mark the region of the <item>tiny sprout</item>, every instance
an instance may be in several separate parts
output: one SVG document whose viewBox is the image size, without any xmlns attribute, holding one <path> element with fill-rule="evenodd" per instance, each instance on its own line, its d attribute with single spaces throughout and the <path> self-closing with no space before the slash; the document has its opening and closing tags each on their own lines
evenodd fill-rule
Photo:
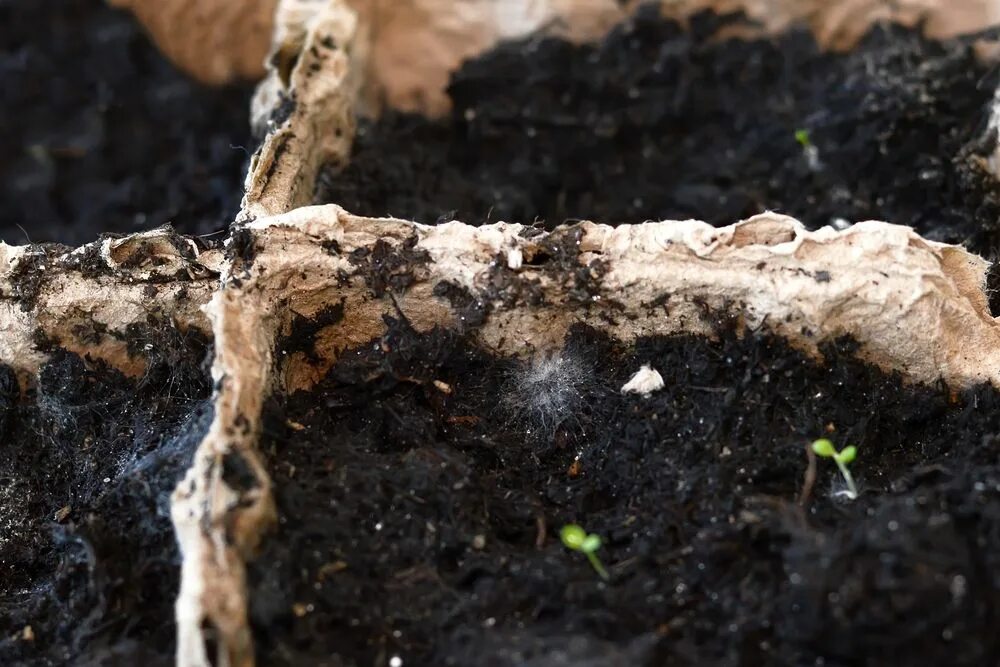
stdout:
<svg viewBox="0 0 1000 667">
<path fill-rule="evenodd" d="M 811 148 L 812 144 L 809 132 L 807 129 L 797 129 L 794 133 L 795 140 L 805 149 Z"/>
<path fill-rule="evenodd" d="M 560 532 L 561 542 L 569 549 L 585 554 L 592 566 L 602 579 L 608 580 L 609 576 L 607 571 L 596 554 L 602 543 L 600 536 L 593 534 L 587 534 L 583 528 L 575 523 L 563 526 Z"/>
<path fill-rule="evenodd" d="M 838 452 L 831 441 L 825 438 L 816 440 L 812 444 L 812 449 L 814 453 L 821 457 L 833 459 L 839 469 L 847 484 L 848 488 L 845 494 L 848 498 L 852 500 L 856 499 L 858 495 L 854 480 L 847 466 L 856 459 L 857 448 L 851 444 Z"/>
</svg>

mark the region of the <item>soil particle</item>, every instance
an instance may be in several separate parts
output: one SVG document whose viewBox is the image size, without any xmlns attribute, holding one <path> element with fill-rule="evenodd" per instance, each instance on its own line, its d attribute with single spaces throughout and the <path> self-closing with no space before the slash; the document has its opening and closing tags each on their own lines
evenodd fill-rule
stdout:
<svg viewBox="0 0 1000 667">
<path fill-rule="evenodd" d="M 474 328 L 480 326 L 485 322 L 490 310 L 490 304 L 473 294 L 465 288 L 449 281 L 442 281 L 435 285 L 433 291 L 434 296 L 446 300 L 456 314 L 456 320 L 460 326 Z M 496 261 L 502 261 L 501 257 Z"/>
<path fill-rule="evenodd" d="M 337 203 L 357 214 L 408 218 L 430 224 L 455 218 L 473 224 L 500 221 L 555 225 L 574 218 L 614 224 L 695 217 L 722 226 L 768 209 L 789 213 L 812 227 L 877 219 L 911 226 L 932 239 L 966 243 L 985 254 L 1000 246 L 998 188 L 979 158 L 990 143 L 985 114 L 997 83 L 997 71 L 977 61 L 969 42 L 935 42 L 901 26 L 877 27 L 849 54 L 824 53 L 804 30 L 752 41 L 716 38 L 719 28 L 740 19 L 702 14 L 689 32 L 647 8 L 599 43 L 580 45 L 540 36 L 505 44 L 464 64 L 452 77 L 449 89 L 454 111 L 442 122 L 394 111 L 361 125 L 347 168 L 329 167 L 319 179 L 318 200 Z"/>
<path fill-rule="evenodd" d="M 100 0 L 4 0 L 0 5 L 0 96 L 4 101 L 4 122 L 0 124 L 0 147 L 5 157 L 0 167 L 0 240 L 13 244 L 54 241 L 75 245 L 95 240 L 100 232 L 136 232 L 171 222 L 184 234 L 208 234 L 225 228 L 238 210 L 250 145 L 249 86 L 213 91 L 190 81 L 163 58 L 128 14 L 110 8 Z"/>
<path fill-rule="evenodd" d="M 52 356 L 39 372 L 37 384 L 17 403 L 12 370 L 0 366 L 3 383 L 0 421 L 6 430 L 0 458 L 0 663 L 7 665 L 172 665 L 175 638 L 173 603 L 177 590 L 180 560 L 169 516 L 169 498 L 212 417 L 209 379 L 200 366 L 207 352 L 203 338 L 177 332 L 162 323 L 150 323 L 160 332 L 136 343 L 150 360 L 145 375 L 134 381 L 102 363 L 52 347 Z M 31 641 L 25 640 L 25 627 L 31 627 Z M 140 337 L 142 326 L 129 334 Z"/>
<path fill-rule="evenodd" d="M 102 255 L 101 243 L 88 244 L 85 249 L 67 256 L 63 260 L 65 268 L 77 271 L 86 278 L 96 278 L 113 272 Z M 97 239 L 113 238 L 119 236 L 114 234 L 100 234 Z"/>
<path fill-rule="evenodd" d="M 416 248 L 418 239 L 415 233 L 397 246 L 383 239 L 377 240 L 371 248 L 359 248 L 351 253 L 349 260 L 355 267 L 355 271 L 361 275 L 374 296 L 380 298 L 388 292 L 402 292 L 414 282 L 414 272 L 429 261 L 430 257 L 426 250 Z"/>
<path fill-rule="evenodd" d="M 0 365 L 0 439 L 6 438 L 8 427 L 13 420 L 14 413 L 18 402 L 20 398 L 20 389 L 18 380 L 16 374 L 12 368 L 6 365 Z"/>
<path fill-rule="evenodd" d="M 539 363 L 497 357 L 456 333 L 439 330 L 417 335 L 400 319 L 389 319 L 386 336 L 346 352 L 314 391 L 275 398 L 268 407 L 264 440 L 280 510 L 280 526 L 250 570 L 252 616 L 261 664 L 388 665 L 397 656 L 404 665 L 764 665 L 997 664 L 1000 648 L 995 631 L 1000 569 L 1000 395 L 988 386 L 957 393 L 942 387 L 909 386 L 857 360 L 850 340 L 824 346 L 821 364 L 776 339 L 721 323 L 717 341 L 685 336 L 645 338 L 625 347 L 588 328 L 576 327 L 553 360 L 572 369 L 543 377 L 567 379 L 538 389 Z M 836 496 L 841 483 L 833 463 L 817 460 L 813 490 L 800 504 L 808 468 L 807 443 L 821 436 L 859 447 L 852 468 L 862 493 L 853 503 Z M 603 583 L 582 555 L 567 550 L 558 541 L 559 528 L 572 521 L 603 537 L 599 556 L 612 575 Z M 647 397 L 618 391 L 646 363 L 661 372 L 665 387 Z M 563 402 L 541 400 L 561 387 L 571 392 Z"/>
<path fill-rule="evenodd" d="M 48 258 L 43 246 L 32 249 L 16 259 L 8 279 L 10 290 L 9 294 L 0 295 L 1 299 L 11 299 L 18 303 L 21 310 L 27 312 L 34 309 L 43 285 Z"/>
<path fill-rule="evenodd" d="M 259 486 L 259 482 L 253 469 L 243 456 L 237 452 L 232 451 L 224 455 L 222 463 L 222 477 L 225 484 L 238 493 L 245 493 Z"/>
<path fill-rule="evenodd" d="M 258 251 L 257 243 L 253 231 L 245 227 L 241 227 L 233 230 L 229 236 L 226 255 L 228 260 L 239 262 L 244 271 L 249 271 L 255 261 Z"/>
<path fill-rule="evenodd" d="M 271 113 L 269 120 L 269 127 L 273 128 L 277 128 L 284 124 L 293 114 L 297 105 L 294 97 L 281 93 L 279 98 L 279 102 Z"/>
<path fill-rule="evenodd" d="M 310 361 L 318 362 L 319 358 L 316 353 L 315 346 L 317 337 L 324 329 L 341 321 L 344 316 L 344 301 L 324 307 L 310 319 L 296 313 L 293 318 L 291 325 L 291 335 L 283 338 L 278 346 L 279 354 L 286 355 L 302 351 Z"/>
</svg>

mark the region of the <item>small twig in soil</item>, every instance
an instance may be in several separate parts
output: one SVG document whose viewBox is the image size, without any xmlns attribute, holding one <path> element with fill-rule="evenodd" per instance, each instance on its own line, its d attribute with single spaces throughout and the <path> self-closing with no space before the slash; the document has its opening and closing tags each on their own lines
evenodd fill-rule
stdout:
<svg viewBox="0 0 1000 667">
<path fill-rule="evenodd" d="M 782 519 L 792 519 L 797 530 L 807 528 L 805 513 L 801 507 L 781 497 L 761 495 L 754 495 L 746 498 L 746 508 L 739 518 L 748 523 L 758 523 L 763 519 L 750 508 L 762 507 L 777 512 Z"/>
<path fill-rule="evenodd" d="M 808 463 L 804 478 L 803 486 L 799 496 L 798 503 L 799 507 L 806 507 L 810 499 L 816 478 L 817 462 L 816 454 L 810 445 L 806 445 L 805 448 Z"/>
<path fill-rule="evenodd" d="M 543 549 L 547 536 L 547 527 L 545 517 L 542 515 L 536 515 L 536 529 L 537 527 L 535 545 L 537 549 Z"/>
<path fill-rule="evenodd" d="M 480 421 L 480 417 L 473 415 L 455 415 L 449 416 L 444 420 L 448 423 L 474 425 Z"/>
</svg>

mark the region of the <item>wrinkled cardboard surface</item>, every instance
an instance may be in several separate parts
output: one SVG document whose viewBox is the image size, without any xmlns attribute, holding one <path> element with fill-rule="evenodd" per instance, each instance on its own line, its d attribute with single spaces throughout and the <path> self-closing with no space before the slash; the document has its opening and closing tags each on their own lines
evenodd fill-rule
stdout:
<svg viewBox="0 0 1000 667">
<path fill-rule="evenodd" d="M 347 160 L 355 130 L 355 105 L 359 95 L 366 57 L 356 14 L 340 2 L 312 2 L 308 0 L 284 0 L 281 5 L 268 76 L 260 85 L 254 99 L 251 120 L 258 132 L 268 134 L 262 146 L 251 158 L 240 219 L 246 220 L 290 210 L 311 202 L 317 172 L 325 163 Z"/>
<path fill-rule="evenodd" d="M 202 251 L 192 242 L 164 229 L 117 239 L 104 239 L 79 248 L 46 254 L 39 246 L 10 246 L 0 242 L 0 360 L 14 367 L 24 385 L 29 384 L 46 357 L 35 346 L 40 337 L 48 339 L 71 351 L 103 359 L 126 374 L 137 377 L 145 368 L 145 360 L 129 356 L 123 334 L 130 324 L 143 323 L 151 314 L 169 318 L 181 329 L 194 328 L 210 335 L 211 326 L 201 307 L 210 299 L 217 286 L 223 256 L 216 250 Z M 38 280 L 37 297 L 31 308 L 14 296 L 27 266 L 27 275 Z M 92 256 L 89 271 L 79 267 L 81 257 Z M 95 327 L 105 332 L 94 338 Z"/>
<path fill-rule="evenodd" d="M 259 254 L 253 265 L 267 283 L 295 290 L 294 311 L 307 315 L 347 295 L 342 335 L 362 342 L 381 333 L 381 319 L 364 310 L 352 315 L 350 288 L 332 289 L 335 275 L 355 270 L 346 257 L 356 248 L 370 248 L 378 238 L 397 244 L 415 236 L 415 251 L 426 250 L 432 261 L 414 269 L 415 281 L 403 296 L 404 312 L 421 327 L 454 324 L 452 308 L 437 296 L 416 297 L 443 280 L 461 286 L 489 305 L 491 315 L 476 333 L 490 348 L 507 355 L 560 344 L 571 323 L 589 322 L 625 342 L 640 336 L 677 331 L 709 331 L 710 325 L 701 314 L 706 303 L 719 312 L 737 312 L 749 327 L 775 330 L 801 348 L 816 352 L 818 343 L 847 334 L 856 338 L 866 359 L 888 370 L 899 370 L 913 382 L 935 382 L 940 378 L 955 386 L 1000 381 L 1000 324 L 990 315 L 984 292 L 986 261 L 958 247 L 926 241 L 907 227 L 866 221 L 840 232 L 828 227 L 812 232 L 790 217 L 769 213 L 720 229 L 692 219 L 612 227 L 585 222 L 528 239 L 521 237 L 522 225 L 499 223 L 476 228 L 459 223 L 426 226 L 399 220 L 356 217 L 334 205 L 303 208 L 286 215 L 256 221 L 249 227 L 262 236 L 280 238 L 281 252 Z M 615 301 L 613 306 L 600 302 L 577 303 L 568 291 L 570 269 L 511 261 L 511 257 L 535 258 L 544 242 L 580 231 L 578 265 L 603 264 L 596 285 L 605 299 Z M 512 308 L 487 290 L 488 276 L 498 255 L 506 256 L 506 272 L 536 281 L 546 298 L 544 308 L 521 302 Z M 292 375 L 284 377 L 283 387 L 307 388 L 311 382 Z M 341 252 L 334 258 L 322 243 L 335 240 Z M 317 349 L 318 354 L 332 364 L 336 349 Z M 358 307 L 370 308 L 371 297 L 358 296 Z M 670 313 L 650 305 L 670 302 Z M 391 313 L 390 300 L 375 307 Z M 305 277 L 289 274 L 310 267 Z M 352 342 L 337 338 L 340 348 Z"/>
<path fill-rule="evenodd" d="M 238 80 L 257 80 L 264 74 L 264 59 L 270 47 L 274 12 L 277 0 L 108 0 L 110 5 L 130 10 L 145 27 L 159 47 L 172 61 L 198 80 L 210 84 L 223 84 Z"/>
</svg>

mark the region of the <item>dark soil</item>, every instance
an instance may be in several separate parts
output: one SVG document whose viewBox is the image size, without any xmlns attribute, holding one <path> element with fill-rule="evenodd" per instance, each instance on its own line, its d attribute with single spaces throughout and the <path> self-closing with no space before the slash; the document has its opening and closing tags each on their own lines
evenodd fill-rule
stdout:
<svg viewBox="0 0 1000 667">
<path fill-rule="evenodd" d="M 147 373 L 134 381 L 104 364 L 56 348 L 38 375 L 37 387 L 20 398 L 10 367 L 0 366 L 0 569 L 0 665 L 172 665 L 175 641 L 174 605 L 179 579 L 180 558 L 169 516 L 169 498 L 211 418 L 210 382 L 201 365 L 208 351 L 203 338 L 179 333 L 164 322 L 151 322 L 149 327 L 136 327 L 129 333 L 138 350 L 152 345 Z"/>
<path fill-rule="evenodd" d="M 350 164 L 342 171 L 329 167 L 320 178 L 318 198 L 367 216 L 393 215 L 431 224 L 440 220 L 544 222 L 548 228 L 571 218 L 615 224 L 691 217 L 723 226 L 768 209 L 795 215 L 812 227 L 877 219 L 911 226 L 933 239 L 967 243 L 986 255 L 1000 244 L 1000 193 L 992 180 L 968 160 L 993 148 L 995 138 L 985 134 L 986 110 L 998 81 L 996 70 L 975 60 L 970 40 L 939 43 L 900 27 L 877 27 L 849 54 L 823 53 L 804 30 L 755 41 L 716 38 L 719 28 L 740 19 L 704 14 L 696 18 L 689 33 L 648 8 L 598 44 L 576 46 L 556 39 L 538 38 L 505 44 L 463 65 L 450 82 L 453 113 L 441 122 L 394 112 L 361 127 Z M 817 151 L 815 162 L 797 136 Z"/>
<path fill-rule="evenodd" d="M 214 91 L 193 83 L 164 59 L 129 14 L 111 9 L 101 0 L 0 0 L 0 154 L 0 240 L 10 243 L 53 241 L 74 245 L 95 240 L 100 232 L 135 232 L 171 222 L 183 234 L 208 234 L 225 228 L 238 210 L 250 145 L 249 86 Z"/>
<path fill-rule="evenodd" d="M 391 320 L 387 336 L 348 352 L 313 391 L 276 399 L 269 408 L 264 441 L 281 513 L 278 534 L 269 539 L 251 574 L 252 617 L 261 665 L 545 666 L 776 665 L 990 665 L 1000 663 L 1000 442 L 1000 396 L 988 386 L 957 394 L 942 387 L 911 387 L 855 359 L 850 341 L 826 346 L 822 363 L 804 357 L 778 340 L 720 323 L 718 342 L 688 336 L 648 338 L 622 348 L 591 329 L 575 328 L 556 357 L 527 362 L 492 356 L 455 333 L 414 334 L 403 321 Z M 853 503 L 834 494 L 842 485 L 833 462 L 819 460 L 815 485 L 801 504 L 808 465 L 807 443 L 822 435 L 860 449 L 853 468 L 862 493 Z M 612 576 L 601 581 L 584 557 L 561 546 L 558 530 L 575 521 L 605 540 L 599 554 Z M 660 370 L 666 387 L 648 397 L 620 394 L 619 389 L 644 362 Z"/>
<path fill-rule="evenodd" d="M 348 352 L 314 391 L 275 399 L 268 408 L 265 442 L 282 519 L 251 569 L 252 619 L 262 665 L 857 665 L 1000 665 L 1000 397 L 988 386 L 956 394 L 943 387 L 911 387 L 856 360 L 848 340 L 827 347 L 819 364 L 776 340 L 720 323 L 718 341 L 687 337 L 653 338 L 618 347 L 593 330 L 576 328 L 557 357 L 527 362 L 493 356 L 455 333 L 418 335 L 396 319 L 385 338 Z M 692 217 L 723 225 L 768 208 L 796 215 L 813 227 L 876 218 L 913 226 L 930 238 L 964 242 L 984 254 L 1000 244 L 997 189 L 971 158 L 993 149 L 984 116 L 998 79 L 965 42 L 936 43 L 901 28 L 877 29 L 850 55 L 823 54 L 804 32 L 758 41 L 715 40 L 721 19 L 703 14 L 689 33 L 646 12 L 597 45 L 574 46 L 547 38 L 507 44 L 465 65 L 452 81 L 453 116 L 441 122 L 393 112 L 361 128 L 350 167 L 321 175 L 320 196 L 362 214 L 555 224 L 578 217 L 613 223 Z M 56 347 L 32 390 L 21 396 L 7 366 L 0 371 L 0 665 L 171 665 L 179 558 L 168 514 L 169 497 L 211 415 L 204 340 L 154 334 L 161 322 L 131 335 L 154 344 L 150 370 L 137 380 Z M 133 231 L 171 222 L 184 234 L 224 229 L 238 206 L 249 140 L 247 88 L 210 92 L 185 79 L 159 56 L 130 18 L 94 0 L 0 0 L 0 151 L 0 240 L 81 243 L 108 231 Z M 816 483 L 807 494 L 807 443 L 821 435 L 858 446 L 859 500 L 840 499 L 836 467 L 819 460 Z M 601 536 L 609 582 L 558 542 L 558 529 L 572 521 Z M 644 362 L 663 373 L 666 388 L 644 399 L 617 391 Z M 392 265 L 372 291 L 406 286 Z"/>
</svg>

